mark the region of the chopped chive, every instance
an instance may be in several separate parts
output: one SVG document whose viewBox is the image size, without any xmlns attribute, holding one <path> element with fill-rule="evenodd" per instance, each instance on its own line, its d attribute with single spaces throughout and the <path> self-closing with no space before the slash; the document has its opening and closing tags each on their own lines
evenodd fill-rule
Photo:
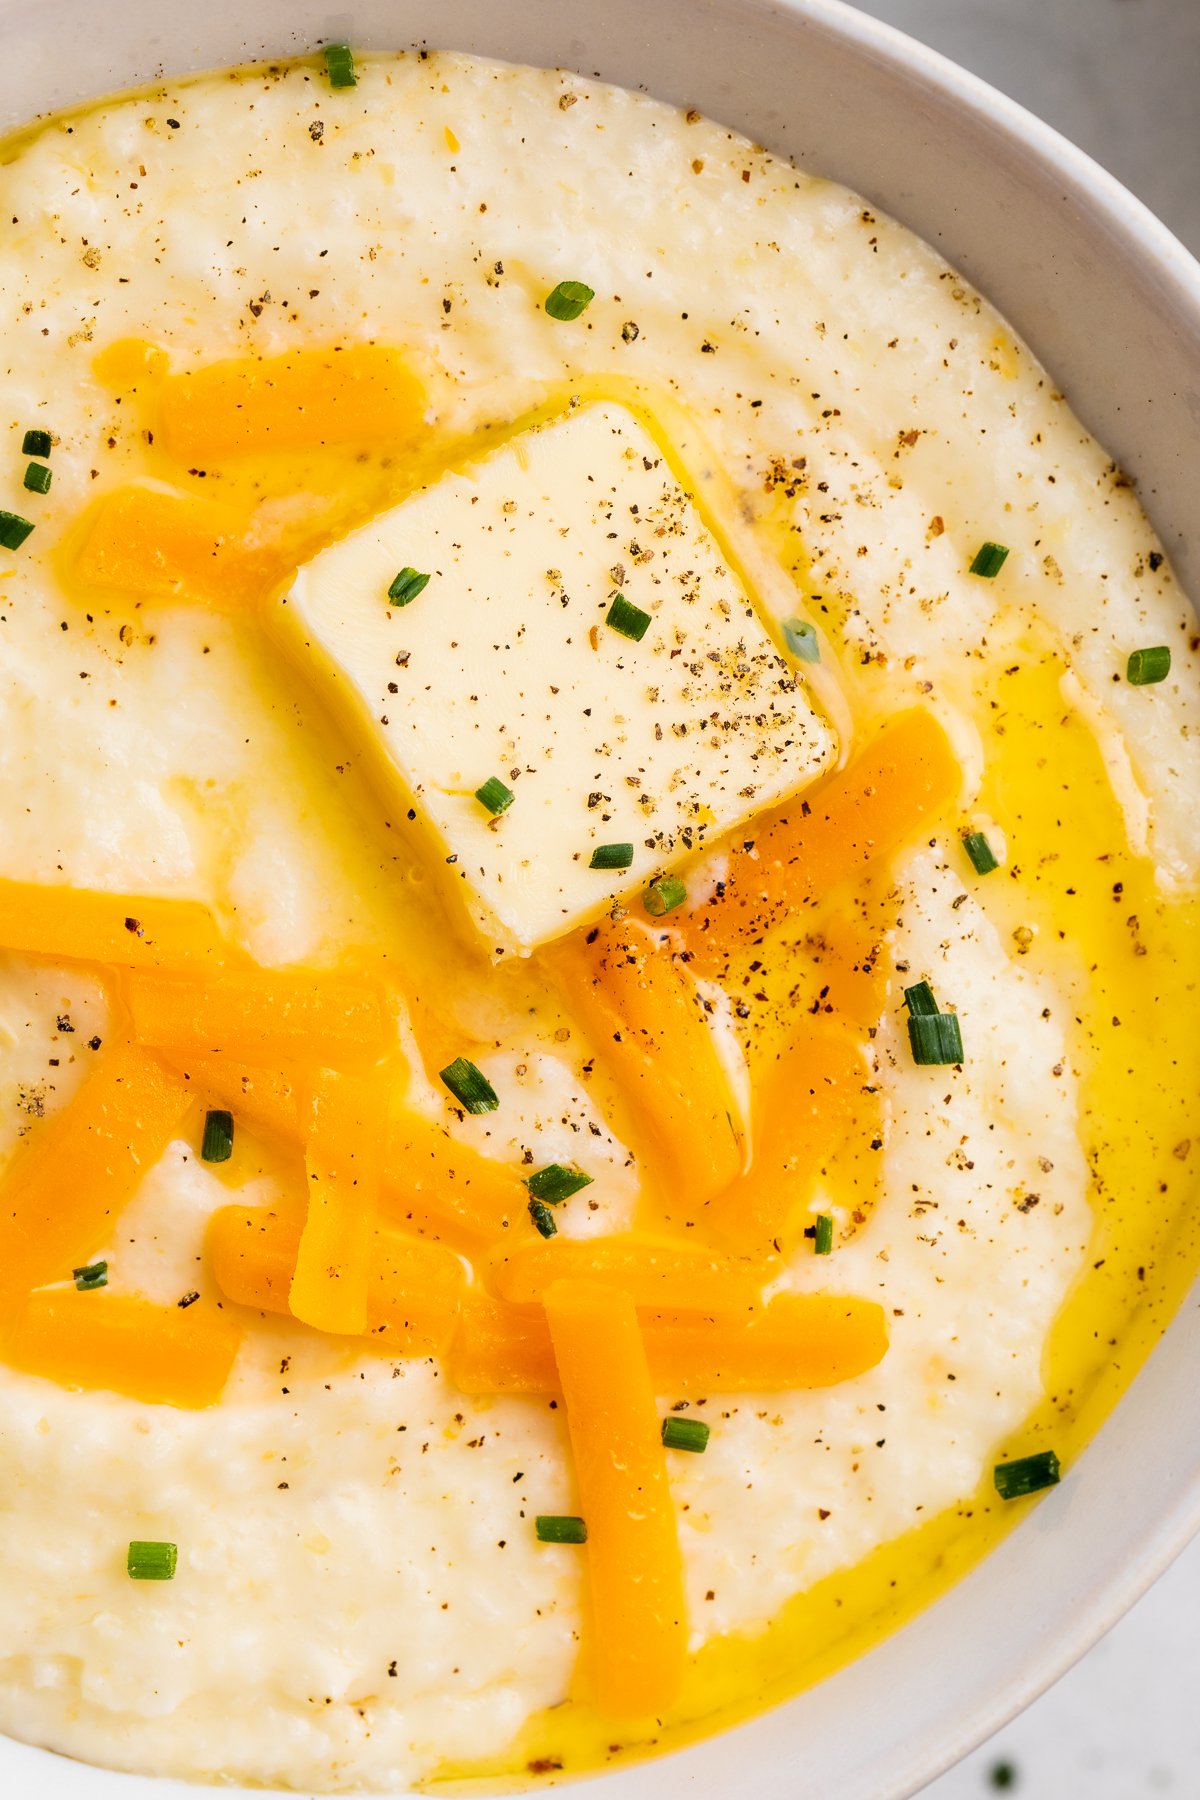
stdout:
<svg viewBox="0 0 1200 1800">
<path fill-rule="evenodd" d="M 431 578 L 431 574 L 419 572 L 413 568 L 406 566 L 397 573 L 387 591 L 387 597 L 390 604 L 395 607 L 404 607 L 411 603 L 427 586 Z"/>
<path fill-rule="evenodd" d="M 705 1452 L 710 1436 L 710 1427 L 705 1421 L 672 1415 L 662 1420 L 661 1436 L 663 1445 L 667 1448 L 683 1450 L 698 1454 Z"/>
<path fill-rule="evenodd" d="M 1018 1460 L 996 1464 L 993 1471 L 995 1487 L 1001 1498 L 1007 1500 L 1023 1497 L 1058 1483 L 1061 1477 L 1061 1466 L 1055 1451 L 1042 1451 Z"/>
<path fill-rule="evenodd" d="M 828 1255 L 832 1253 L 833 1239 L 833 1220 L 831 1214 L 821 1214 L 816 1216 L 814 1239 L 814 1254 L 819 1255 Z"/>
<path fill-rule="evenodd" d="M 542 1168 L 525 1179 L 525 1184 L 532 1198 L 550 1205 L 558 1205 L 593 1182 L 593 1178 L 576 1168 L 553 1163 Z"/>
<path fill-rule="evenodd" d="M 22 443 L 22 454 L 27 456 L 47 458 L 51 455 L 52 446 L 51 433 L 37 428 L 25 431 Z"/>
<path fill-rule="evenodd" d="M 811 623 L 794 618 L 784 622 L 783 631 L 787 647 L 792 654 L 803 661 L 815 663 L 820 661 L 820 646 L 815 627 Z"/>
<path fill-rule="evenodd" d="M 557 1235 L 558 1227 L 549 1206 L 539 1199 L 531 1198 L 528 1204 L 528 1209 L 532 1222 L 541 1236 L 547 1239 Z"/>
<path fill-rule="evenodd" d="M 668 875 L 659 878 L 650 884 L 643 897 L 644 908 L 651 916 L 659 917 L 682 904 L 686 899 L 686 886 L 677 876 Z"/>
<path fill-rule="evenodd" d="M 76 1288 L 82 1292 L 91 1291 L 106 1286 L 108 1281 L 108 1261 L 100 1261 L 96 1263 L 75 1268 L 72 1272 Z"/>
<path fill-rule="evenodd" d="M 1130 685 L 1153 685 L 1165 679 L 1171 668 L 1171 650 L 1166 645 L 1134 650 L 1128 657 L 1126 675 Z"/>
<path fill-rule="evenodd" d="M 548 315 L 557 320 L 570 321 L 577 319 L 585 310 L 594 298 L 594 289 L 581 282 L 568 280 L 559 283 L 545 299 L 544 308 Z"/>
<path fill-rule="evenodd" d="M 907 1022 L 913 1061 L 919 1065 L 954 1065 L 963 1063 L 964 1055 L 958 1015 L 950 1013 L 912 1015 Z"/>
<path fill-rule="evenodd" d="M 535 1530 L 538 1541 L 547 1543 L 566 1544 L 584 1544 L 587 1540 L 587 1529 L 585 1521 L 577 1516 L 553 1515 L 536 1515 L 535 1520 Z"/>
<path fill-rule="evenodd" d="M 357 80 L 352 51 L 347 43 L 339 42 L 326 45 L 324 49 L 324 55 L 330 86 L 335 89 L 353 87 L 357 85 Z"/>
<path fill-rule="evenodd" d="M 173 1579 L 176 1571 L 177 1549 L 176 1544 L 168 1542 L 135 1540 L 129 1543 L 127 1553 L 127 1573 L 130 1578 L 136 1580 L 164 1581 Z"/>
<path fill-rule="evenodd" d="M 1009 554 L 1009 548 L 986 540 L 980 547 L 970 565 L 969 573 L 988 579 L 995 579 Z"/>
<path fill-rule="evenodd" d="M 904 989 L 904 995 L 907 1006 L 911 1015 L 936 1015 L 939 1009 L 930 984 L 924 980 Z"/>
<path fill-rule="evenodd" d="M 498 816 L 504 813 L 513 803 L 516 794 L 496 777 L 489 777 L 475 792 L 475 797 L 491 815 Z"/>
<path fill-rule="evenodd" d="M 643 638 L 651 623 L 651 616 L 636 605 L 626 599 L 623 593 L 618 592 L 614 596 L 606 616 L 606 623 L 614 630 L 625 637 L 636 642 Z"/>
<path fill-rule="evenodd" d="M 15 550 L 22 545 L 34 529 L 33 523 L 19 515 L 0 509 L 0 547 Z"/>
<path fill-rule="evenodd" d="M 200 1158 L 206 1162 L 217 1163 L 229 1160 L 232 1155 L 234 1136 L 234 1122 L 231 1112 L 223 1110 L 210 1110 L 206 1112 Z"/>
<path fill-rule="evenodd" d="M 43 495 L 49 491 L 52 481 L 52 470 L 44 464 L 32 462 L 27 466 L 23 479 L 23 484 L 26 489 Z"/>
<path fill-rule="evenodd" d="M 629 868 L 633 862 L 634 848 L 633 843 L 627 842 L 596 846 L 591 856 L 589 867 L 594 870 L 623 870 Z"/>
<path fill-rule="evenodd" d="M 440 1079 L 465 1109 L 472 1114 L 481 1114 L 497 1110 L 499 1102 L 497 1093 L 480 1070 L 468 1059 L 460 1057 L 440 1071 Z"/>
<path fill-rule="evenodd" d="M 1000 866 L 985 834 L 981 832 L 968 832 L 963 834 L 962 840 L 964 849 L 973 867 L 978 874 L 983 875 L 993 871 Z"/>
</svg>

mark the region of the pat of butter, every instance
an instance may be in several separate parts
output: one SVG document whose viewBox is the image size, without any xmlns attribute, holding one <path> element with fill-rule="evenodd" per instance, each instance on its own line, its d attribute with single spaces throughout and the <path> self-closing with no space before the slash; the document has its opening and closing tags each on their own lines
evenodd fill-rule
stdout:
<svg viewBox="0 0 1200 1800">
<path fill-rule="evenodd" d="M 343 696 L 350 698 L 388 773 L 434 834 L 474 922 L 493 950 L 527 950 L 601 914 L 617 896 L 812 780 L 835 754 L 835 738 L 765 629 L 749 597 L 648 428 L 622 406 L 596 402 L 519 434 L 463 469 L 449 473 L 309 562 L 281 603 L 280 616 Z M 638 642 L 605 622 L 617 591 L 651 618 Z M 388 587 L 402 568 L 430 574 L 429 583 L 407 606 L 389 606 Z M 494 819 L 474 793 L 493 777 L 513 792 L 512 805 Z M 593 869 L 593 851 L 622 843 L 633 847 L 627 868 Z"/>
</svg>

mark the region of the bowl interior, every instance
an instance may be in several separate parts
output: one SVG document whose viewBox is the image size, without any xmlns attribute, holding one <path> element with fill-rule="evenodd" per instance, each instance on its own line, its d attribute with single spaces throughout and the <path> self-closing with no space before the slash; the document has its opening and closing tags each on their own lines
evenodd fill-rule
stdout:
<svg viewBox="0 0 1200 1800">
<path fill-rule="evenodd" d="M 0 129 L 73 101 L 157 77 L 305 50 L 333 35 L 376 50 L 428 44 L 578 71 L 694 106 L 811 169 L 846 183 L 924 236 L 992 299 L 1045 363 L 1087 425 L 1137 480 L 1143 501 L 1188 587 L 1200 591 L 1200 268 L 1152 216 L 1082 154 L 982 84 L 880 24 L 827 0 L 510 0 L 359 0 L 332 10 L 311 0 L 209 0 L 205 7 L 171 8 L 155 0 L 57 0 L 53 10 L 0 0 L 7 66 Z M 1193 1293 L 1127 1396 L 1071 1474 L 983 1564 L 911 1624 L 816 1690 L 669 1761 L 601 1776 L 588 1791 L 617 1800 L 649 1800 L 666 1790 L 715 1798 L 736 1791 L 750 1770 L 762 1800 L 881 1800 L 910 1793 L 1000 1725 L 1083 1652 L 1146 1587 L 1200 1522 L 1200 1431 L 1187 1427 L 1200 1348 L 1200 1311 Z M 127 1800 L 135 1782 L 0 1741 L 5 1790 L 64 1800 Z M 153 1783 L 155 1796 L 196 1790 Z"/>
</svg>

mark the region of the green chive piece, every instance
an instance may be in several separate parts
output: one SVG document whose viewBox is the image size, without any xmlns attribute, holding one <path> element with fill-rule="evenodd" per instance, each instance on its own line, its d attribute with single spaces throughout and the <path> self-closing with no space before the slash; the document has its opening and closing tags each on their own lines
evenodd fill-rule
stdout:
<svg viewBox="0 0 1200 1800">
<path fill-rule="evenodd" d="M 15 550 L 22 545 L 34 529 L 34 524 L 19 515 L 0 509 L 0 547 Z"/>
<path fill-rule="evenodd" d="M 633 862 L 634 848 L 632 842 L 597 845 L 592 854 L 589 865 L 590 869 L 607 871 L 628 869 Z"/>
<path fill-rule="evenodd" d="M 919 1065 L 954 1065 L 963 1063 L 964 1055 L 958 1015 L 950 1013 L 912 1015 L 907 1022 L 913 1061 Z"/>
<path fill-rule="evenodd" d="M 585 1521 L 577 1516 L 553 1515 L 536 1515 L 535 1520 L 535 1529 L 537 1540 L 546 1543 L 579 1545 L 587 1542 L 587 1529 Z"/>
<path fill-rule="evenodd" d="M 497 1110 L 499 1105 L 498 1095 L 481 1071 L 468 1059 L 460 1057 L 439 1072 L 441 1081 L 467 1111 L 473 1114 L 482 1114 Z"/>
<path fill-rule="evenodd" d="M 981 832 L 968 832 L 963 834 L 963 846 L 969 860 L 977 874 L 984 875 L 993 871 L 1000 866 L 985 834 Z"/>
<path fill-rule="evenodd" d="M 107 1286 L 108 1280 L 108 1261 L 100 1261 L 94 1264 L 75 1268 L 72 1272 L 76 1288 L 83 1293 Z"/>
<path fill-rule="evenodd" d="M 626 599 L 623 593 L 618 592 L 614 595 L 606 617 L 606 623 L 617 632 L 627 638 L 637 642 L 643 638 L 651 623 L 650 615 Z"/>
<path fill-rule="evenodd" d="M 986 540 L 980 547 L 970 565 L 969 573 L 987 579 L 995 579 L 1010 553 L 1008 547 Z"/>
<path fill-rule="evenodd" d="M 558 1227 L 550 1208 L 542 1201 L 532 1197 L 527 1205 L 532 1222 L 541 1236 L 547 1239 L 557 1235 Z"/>
<path fill-rule="evenodd" d="M 705 1421 L 672 1415 L 662 1420 L 661 1439 L 665 1447 L 699 1454 L 705 1452 L 710 1436 L 710 1427 Z"/>
<path fill-rule="evenodd" d="M 25 432 L 22 443 L 22 454 L 34 457 L 48 458 L 51 454 L 52 442 L 50 433 L 40 429 L 30 429 Z"/>
<path fill-rule="evenodd" d="M 820 646 L 815 627 L 809 622 L 794 618 L 784 622 L 783 633 L 788 650 L 799 659 L 806 662 L 815 663 L 820 662 Z"/>
<path fill-rule="evenodd" d="M 419 572 L 411 567 L 405 567 L 397 573 L 387 591 L 387 597 L 390 604 L 395 607 L 403 607 L 409 604 L 425 589 L 431 578 L 431 574 Z"/>
<path fill-rule="evenodd" d="M 127 1554 L 127 1574 L 133 1580 L 164 1581 L 173 1579 L 176 1571 L 177 1557 L 177 1545 L 169 1542 L 135 1540 L 129 1543 Z"/>
<path fill-rule="evenodd" d="M 27 467 L 23 479 L 23 484 L 26 489 L 43 495 L 49 491 L 52 481 L 52 470 L 44 464 L 30 462 Z"/>
<path fill-rule="evenodd" d="M 668 875 L 659 878 L 650 884 L 643 897 L 644 908 L 651 916 L 660 917 L 682 904 L 686 899 L 686 886 L 677 876 Z"/>
<path fill-rule="evenodd" d="M 324 56 L 331 88 L 337 89 L 357 86 L 357 80 L 352 51 L 346 42 L 327 44 L 324 49 Z"/>
<path fill-rule="evenodd" d="M 489 777 L 475 792 L 475 797 L 491 815 L 498 816 L 504 813 L 512 804 L 515 798 L 515 793 L 496 777 Z"/>
<path fill-rule="evenodd" d="M 229 1160 L 232 1155 L 234 1136 L 234 1122 L 231 1112 L 223 1110 L 209 1110 L 206 1114 L 201 1149 L 201 1159 L 210 1163 L 219 1163 Z"/>
<path fill-rule="evenodd" d="M 930 984 L 925 980 L 904 989 L 905 1000 L 911 1015 L 937 1015 L 939 1009 Z"/>
<path fill-rule="evenodd" d="M 996 1464 L 993 1471 L 995 1487 L 1001 1498 L 1007 1501 L 1025 1496 L 1057 1484 L 1061 1478 L 1061 1466 L 1055 1452 L 1051 1450 L 1037 1453 L 1014 1461 Z"/>
<path fill-rule="evenodd" d="M 570 1197 L 592 1183 L 593 1178 L 576 1168 L 555 1163 L 546 1166 L 524 1179 L 531 1197 L 550 1206 L 561 1204 Z"/>
<path fill-rule="evenodd" d="M 1153 685 L 1165 679 L 1169 673 L 1171 665 L 1171 652 L 1168 646 L 1157 646 L 1133 651 L 1128 658 L 1126 675 L 1130 685 Z"/>
<path fill-rule="evenodd" d="M 594 298 L 594 289 L 581 282 L 569 280 L 558 283 L 545 299 L 544 308 L 548 315 L 559 321 L 573 321 L 581 315 Z"/>
<path fill-rule="evenodd" d="M 815 1224 L 814 1251 L 816 1255 L 831 1255 L 833 1244 L 833 1220 L 831 1214 L 821 1214 L 816 1217 Z"/>
</svg>

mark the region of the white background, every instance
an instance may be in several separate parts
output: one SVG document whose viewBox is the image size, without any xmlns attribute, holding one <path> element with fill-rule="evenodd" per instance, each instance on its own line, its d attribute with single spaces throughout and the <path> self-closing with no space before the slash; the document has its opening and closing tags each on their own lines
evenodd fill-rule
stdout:
<svg viewBox="0 0 1200 1800">
<path fill-rule="evenodd" d="M 1200 0 L 855 0 L 861 10 L 886 20 L 979 74 L 1063 132 L 1116 175 L 1200 256 Z M 1193 1800 L 1200 1795 L 1200 1540 L 1090 1655 L 1029 1710 L 957 1768 L 926 1789 L 921 1800 L 980 1800 L 1006 1792 L 1027 1800 L 1128 1800 L 1164 1795 Z"/>
</svg>

